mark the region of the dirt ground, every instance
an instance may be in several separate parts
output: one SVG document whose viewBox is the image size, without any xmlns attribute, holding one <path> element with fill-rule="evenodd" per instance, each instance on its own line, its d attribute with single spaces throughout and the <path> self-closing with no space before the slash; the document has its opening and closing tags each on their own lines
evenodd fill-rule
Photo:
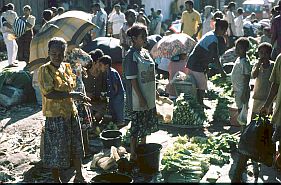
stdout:
<svg viewBox="0 0 281 185">
<path fill-rule="evenodd" d="M 42 126 L 44 123 L 44 119 L 40 106 L 33 104 L 26 104 L 13 107 L 9 109 L 0 108 L 0 181 L 5 182 L 52 182 L 51 174 L 49 170 L 42 167 L 40 159 L 40 138 Z M 156 133 L 154 133 L 148 137 L 148 141 L 162 143 L 164 149 L 173 136 L 188 134 L 188 136 L 208 136 L 209 134 L 224 133 L 226 132 L 231 134 L 239 132 L 239 127 L 235 127 L 224 123 L 214 123 L 210 122 L 205 128 L 189 129 L 177 129 L 167 125 L 160 125 L 161 130 Z M 280 173 L 271 167 L 267 167 L 262 165 L 259 182 L 280 182 Z M 222 173 L 219 182 L 223 182 L 225 183 L 230 182 L 231 170 L 233 170 L 235 158 L 235 152 L 230 164 L 226 165 L 223 169 L 224 173 Z M 88 181 L 95 176 L 97 172 L 90 170 L 91 158 L 88 158 L 83 161 L 83 171 Z M 72 167 L 71 169 L 66 170 L 63 176 L 63 182 L 72 182 L 74 177 L 74 171 Z"/>
</svg>

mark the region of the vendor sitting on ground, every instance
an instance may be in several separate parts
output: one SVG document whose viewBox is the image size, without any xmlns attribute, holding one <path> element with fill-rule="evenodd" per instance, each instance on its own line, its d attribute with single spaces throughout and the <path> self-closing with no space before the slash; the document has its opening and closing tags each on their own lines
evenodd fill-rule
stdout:
<svg viewBox="0 0 281 185">
<path fill-rule="evenodd" d="M 112 116 L 112 120 L 119 126 L 121 127 L 125 125 L 124 120 L 124 96 L 125 90 L 123 86 L 121 78 L 119 74 L 115 69 L 111 67 L 112 61 L 111 57 L 107 55 L 105 55 L 99 59 L 97 63 L 100 63 L 100 68 L 101 72 L 103 72 L 107 74 L 107 95 L 109 98 L 109 111 Z"/>
<path fill-rule="evenodd" d="M 198 42 L 190 54 L 189 57 L 186 67 L 187 69 L 187 74 L 193 75 L 195 79 L 197 88 L 197 94 L 199 103 L 205 108 L 210 108 L 205 105 L 204 106 L 203 100 L 205 92 L 206 89 L 207 91 L 207 77 L 206 75 L 208 71 L 208 64 L 213 61 L 218 67 L 221 74 L 224 78 L 227 75 L 224 71 L 220 62 L 219 56 L 218 45 L 219 44 L 218 37 L 224 35 L 228 27 L 228 23 L 226 20 L 222 20 L 217 18 L 216 21 L 215 26 L 215 30 L 206 33 Z"/>
</svg>

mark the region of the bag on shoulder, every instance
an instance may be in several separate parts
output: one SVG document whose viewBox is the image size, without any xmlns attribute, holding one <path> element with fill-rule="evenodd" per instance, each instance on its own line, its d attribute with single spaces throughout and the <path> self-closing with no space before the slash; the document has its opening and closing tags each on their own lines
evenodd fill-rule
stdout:
<svg viewBox="0 0 281 185">
<path fill-rule="evenodd" d="M 266 117 L 258 116 L 251 121 L 249 125 L 247 125 L 243 133 L 241 134 L 239 143 L 238 144 L 238 151 L 241 153 L 258 162 L 260 162 L 268 166 L 272 166 L 273 162 L 273 157 L 275 153 L 275 145 L 272 140 L 273 130 L 273 125 L 270 121 L 268 117 Z"/>
<path fill-rule="evenodd" d="M 14 33 L 18 38 L 24 34 L 26 30 L 26 21 L 25 21 L 22 19 L 18 17 L 18 19 L 17 17 L 13 25 L 13 29 Z"/>
</svg>

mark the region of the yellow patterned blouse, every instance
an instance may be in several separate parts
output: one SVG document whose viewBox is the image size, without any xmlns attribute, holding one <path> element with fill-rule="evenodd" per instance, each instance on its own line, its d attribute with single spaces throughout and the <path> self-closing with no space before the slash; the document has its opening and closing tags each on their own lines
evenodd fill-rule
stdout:
<svg viewBox="0 0 281 185">
<path fill-rule="evenodd" d="M 62 63 L 59 69 L 57 69 L 48 62 L 39 68 L 38 77 L 38 81 L 39 85 L 42 95 L 42 107 L 43 115 L 47 117 L 57 117 L 61 116 L 64 117 L 70 117 L 70 116 L 78 113 L 76 107 L 72 98 L 56 99 L 49 99 L 44 96 L 53 91 L 68 92 L 72 91 L 76 85 L 75 80 L 76 82 L 76 76 L 72 72 L 71 67 L 69 63 Z"/>
</svg>

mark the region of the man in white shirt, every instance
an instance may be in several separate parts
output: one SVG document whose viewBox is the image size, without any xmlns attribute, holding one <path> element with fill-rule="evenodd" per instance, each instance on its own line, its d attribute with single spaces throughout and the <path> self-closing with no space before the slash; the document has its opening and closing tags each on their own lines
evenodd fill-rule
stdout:
<svg viewBox="0 0 281 185">
<path fill-rule="evenodd" d="M 16 38 L 13 31 L 12 26 L 17 16 L 17 14 L 14 10 L 14 5 L 11 3 L 10 3 L 2 7 L 2 15 L 0 18 L 1 28 L 3 36 L 7 51 L 8 57 L 8 64 L 10 64 L 6 67 L 15 67 L 18 50 L 18 46 L 15 39 L 17 39 Z"/>
<path fill-rule="evenodd" d="M 228 26 L 227 35 L 228 35 L 227 40 L 227 46 L 230 48 L 234 46 L 234 39 L 236 35 L 235 20 L 234 22 L 235 17 L 234 12 L 236 4 L 237 3 L 231 2 L 230 2 L 227 7 L 226 17 L 225 18 L 228 22 L 229 28 Z"/>
<path fill-rule="evenodd" d="M 243 21 L 243 12 L 244 12 L 242 8 L 238 8 L 237 10 L 238 18 L 237 16 L 234 20 L 236 29 L 236 35 L 234 35 L 238 37 L 242 37 L 244 36 Z"/>
<path fill-rule="evenodd" d="M 126 20 L 125 18 L 125 14 L 120 11 L 121 7 L 119 4 L 117 4 L 114 6 L 115 12 L 110 15 L 108 22 L 110 23 L 112 30 L 112 36 L 115 38 L 119 39 L 120 37 L 120 29 Z"/>
<path fill-rule="evenodd" d="M 228 5 L 227 9 L 228 9 L 226 13 L 226 20 L 227 20 L 229 25 L 229 29 L 227 30 L 228 36 L 234 36 L 236 35 L 235 22 L 234 23 L 235 16 L 233 10 L 234 12 L 235 6 L 236 4 L 234 2 L 230 2 Z"/>
</svg>

